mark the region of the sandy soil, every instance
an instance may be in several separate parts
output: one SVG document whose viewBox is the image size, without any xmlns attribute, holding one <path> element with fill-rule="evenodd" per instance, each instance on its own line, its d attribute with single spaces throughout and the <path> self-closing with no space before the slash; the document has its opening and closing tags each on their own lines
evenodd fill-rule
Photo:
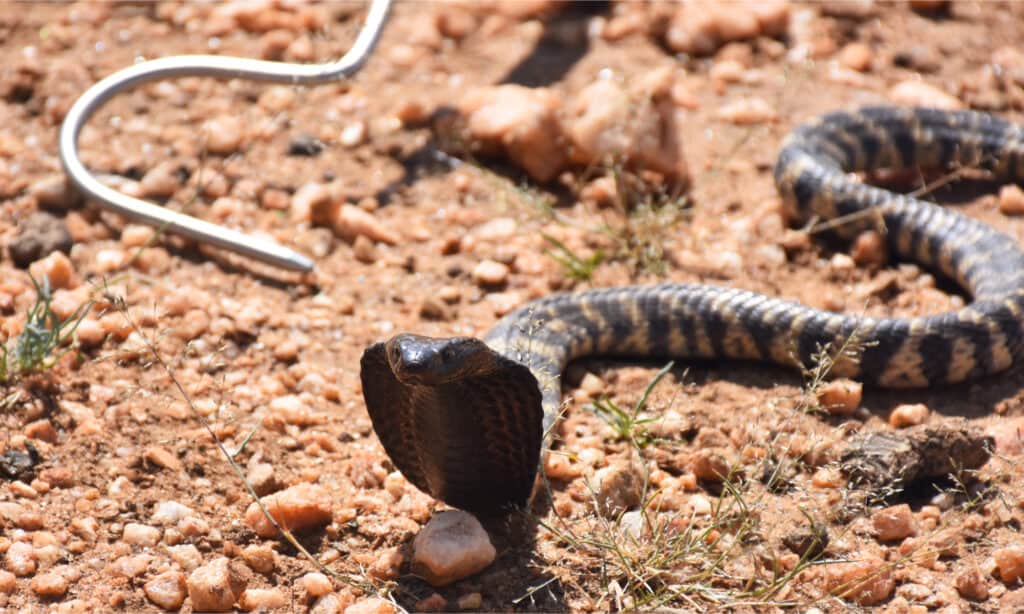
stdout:
<svg viewBox="0 0 1024 614">
<path fill-rule="evenodd" d="M 0 11 L 0 242 L 0 337 L 13 343 L 35 298 L 27 270 L 11 258 L 20 227 L 39 209 L 49 209 L 71 236 L 70 265 L 53 306 L 66 316 L 85 298 L 97 301 L 80 329 L 88 337 L 43 374 L 18 379 L 3 389 L 1 449 L 9 461 L 35 448 L 39 464 L 0 481 L 0 548 L 9 574 L 0 583 L 0 611 L 160 610 L 145 589 L 152 578 L 229 557 L 247 588 L 276 588 L 288 611 L 341 611 L 378 594 L 407 609 L 560 611 L 674 607 L 843 611 L 866 606 L 893 612 L 1021 611 L 1024 544 L 1018 533 L 1024 512 L 1024 482 L 1018 470 L 1024 377 L 1019 370 L 964 386 L 895 393 L 870 390 L 850 417 L 815 412 L 808 379 L 776 367 L 724 362 L 676 365 L 648 398 L 649 422 L 636 427 L 653 439 L 631 445 L 586 406 L 605 395 L 631 408 L 662 365 L 588 361 L 572 366 L 566 379 L 567 416 L 559 430 L 557 476 L 525 521 L 488 526 L 498 559 L 481 573 L 437 589 L 410 572 L 411 540 L 440 506 L 397 477 L 375 436 L 363 405 L 357 366 L 363 347 L 403 330 L 434 336 L 481 335 L 508 309 L 555 290 L 674 280 L 722 284 L 797 299 L 819 308 L 903 315 L 941 311 L 964 300 L 953 286 L 910 264 L 856 265 L 848 247 L 785 233 L 771 172 L 781 140 L 793 127 L 831 110 L 908 101 L 902 82 L 928 83 L 958 104 L 1019 119 L 1024 106 L 1024 64 L 1019 51 L 1024 5 L 965 2 L 929 14 L 900 3 L 792 4 L 783 33 L 730 43 L 705 56 L 674 54 L 658 31 L 657 16 L 672 7 L 633 8 L 655 25 L 633 24 L 622 6 L 577 6 L 536 16 L 525 3 L 467 9 L 416 2 L 397 6 L 374 58 L 351 83 L 306 89 L 190 78 L 147 86 L 112 100 L 90 123 L 81 137 L 84 161 L 120 186 L 225 225 L 273 237 L 315 258 L 317 273 L 307 277 L 281 272 L 171 237 L 156 236 L 40 183 L 60 176 L 56 142 L 60 120 L 78 95 L 96 80 L 141 58 L 201 52 L 319 62 L 342 55 L 360 25 L 360 4 L 300 5 L 235 15 L 223 8 L 171 3 L 20 5 Z M 585 189 L 613 166 L 574 167 L 541 184 L 502 157 L 476 156 L 455 145 L 443 117 L 475 88 L 506 82 L 545 87 L 565 101 L 602 75 L 629 82 L 663 65 L 675 71 L 678 132 L 692 177 L 689 193 L 664 196 L 649 175 L 627 211 L 598 203 Z M 838 451 L 855 433 L 889 429 L 890 411 L 904 403 L 927 404 L 929 424 L 962 416 L 1000 441 L 996 457 L 961 481 L 939 480 L 863 508 L 837 476 Z M 283 540 L 258 538 L 243 519 L 251 498 L 144 339 L 148 339 L 218 437 L 265 492 L 305 482 L 324 486 L 332 520 L 298 537 L 338 577 L 331 599 L 310 597 L 299 578 L 317 569 Z M 585 485 L 595 471 L 627 461 L 637 467 L 663 499 L 642 519 L 603 519 Z M 309 182 L 329 186 L 395 236 L 396 244 L 339 236 L 330 227 L 311 223 L 295 200 Z M 1020 239 L 1024 222 L 999 210 L 998 186 L 956 183 L 928 194 Z M 880 540 L 881 507 L 908 504 L 911 534 Z M 557 238 L 581 260 L 602 253 L 588 280 L 574 279 L 544 234 Z M 788 547 L 812 522 L 830 535 L 829 546 L 808 560 Z M 721 109 L 752 98 L 772 112 L 740 125 L 722 118 Z M 695 478 L 694 469 L 713 454 L 736 471 L 728 481 Z M 510 266 L 498 287 L 478 285 L 472 271 L 485 259 Z M 153 520 L 169 500 L 189 507 L 183 518 Z M 156 542 L 148 542 L 133 523 L 157 528 Z M 254 562 L 271 549 L 277 553 L 269 571 Z M 867 576 L 874 584 L 851 591 L 845 581 Z M 34 560 L 31 570 L 12 563 L 12 552 Z"/>
</svg>

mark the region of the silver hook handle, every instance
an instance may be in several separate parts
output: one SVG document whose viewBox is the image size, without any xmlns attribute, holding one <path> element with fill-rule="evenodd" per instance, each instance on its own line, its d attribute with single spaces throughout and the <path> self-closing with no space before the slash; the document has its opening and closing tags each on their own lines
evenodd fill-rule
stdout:
<svg viewBox="0 0 1024 614">
<path fill-rule="evenodd" d="M 74 104 L 65 117 L 59 134 L 59 155 L 65 171 L 79 190 L 102 206 L 125 217 L 241 254 L 284 269 L 310 272 L 315 266 L 309 258 L 275 242 L 255 237 L 192 217 L 119 192 L 98 181 L 81 162 L 78 151 L 78 138 L 83 126 L 93 113 L 117 93 L 156 80 L 194 76 L 228 79 L 237 78 L 297 85 L 318 84 L 350 77 L 361 68 L 378 41 L 390 8 L 391 0 L 372 0 L 363 28 L 349 51 L 338 61 L 326 64 L 297 64 L 208 55 L 182 55 L 143 62 L 114 73 L 93 85 Z"/>
</svg>

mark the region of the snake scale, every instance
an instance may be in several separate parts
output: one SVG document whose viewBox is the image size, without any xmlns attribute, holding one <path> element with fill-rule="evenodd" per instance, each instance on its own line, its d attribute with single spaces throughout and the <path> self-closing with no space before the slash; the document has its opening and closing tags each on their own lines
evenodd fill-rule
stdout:
<svg viewBox="0 0 1024 614">
<path fill-rule="evenodd" d="M 495 515 L 527 503 L 533 490 L 544 438 L 560 412 L 560 377 L 568 362 L 584 356 L 704 358 L 729 358 L 771 362 L 792 367 L 808 366 L 821 347 L 838 347 L 855 335 L 862 349 L 857 356 L 841 356 L 831 373 L 880 387 L 924 387 L 962 381 L 1002 371 L 1024 358 L 1024 253 L 1014 239 L 952 210 L 862 183 L 850 174 L 861 170 L 975 167 L 989 171 L 998 182 L 1024 181 L 1024 129 L 994 116 L 968 111 L 879 107 L 829 114 L 795 129 L 785 140 L 773 174 L 790 220 L 833 219 L 873 208 L 878 215 L 852 216 L 852 222 L 836 225 L 835 233 L 847 239 L 882 222 L 890 252 L 898 258 L 916 262 L 955 281 L 973 297 L 970 303 L 955 311 L 913 318 L 874 318 L 829 312 L 747 291 L 699 284 L 632 286 L 555 294 L 536 300 L 503 317 L 482 340 L 464 337 L 439 340 L 405 333 L 367 348 L 360 363 L 363 393 L 375 431 L 396 467 L 418 488 L 451 505 L 481 515 Z"/>
</svg>

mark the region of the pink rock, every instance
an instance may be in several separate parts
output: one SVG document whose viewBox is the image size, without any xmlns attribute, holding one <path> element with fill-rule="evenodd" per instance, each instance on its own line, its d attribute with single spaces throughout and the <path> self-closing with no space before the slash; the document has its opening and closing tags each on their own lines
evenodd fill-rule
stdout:
<svg viewBox="0 0 1024 614">
<path fill-rule="evenodd" d="M 305 483 L 301 483 L 284 490 L 262 498 L 261 501 L 271 515 L 282 525 L 293 531 L 298 531 L 326 525 L 331 519 L 331 502 L 327 491 L 321 486 Z M 257 503 L 251 503 L 245 514 L 245 523 L 261 537 L 276 537 L 277 531 L 263 513 Z"/>
<path fill-rule="evenodd" d="M 560 102 L 555 93 L 543 88 L 533 89 L 515 85 L 503 85 L 480 89 L 470 93 L 459 105 L 460 111 L 466 118 L 470 137 L 486 151 L 502 151 L 516 164 L 538 181 L 543 182 L 549 181 L 560 173 L 566 162 L 566 157 L 561 140 L 561 130 L 556 115 Z"/>
</svg>

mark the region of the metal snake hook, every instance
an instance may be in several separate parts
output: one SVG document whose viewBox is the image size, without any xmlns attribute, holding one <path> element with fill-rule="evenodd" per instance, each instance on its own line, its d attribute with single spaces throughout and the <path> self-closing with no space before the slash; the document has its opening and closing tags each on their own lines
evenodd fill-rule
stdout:
<svg viewBox="0 0 1024 614">
<path fill-rule="evenodd" d="M 258 238 L 183 214 L 121 193 L 101 183 L 88 171 L 79 158 L 78 138 L 84 124 L 98 108 L 121 91 L 161 79 L 197 76 L 227 79 L 237 78 L 297 85 L 310 85 L 334 81 L 349 77 L 360 69 L 378 41 L 390 8 L 391 0 L 371 0 L 365 22 L 353 45 L 345 55 L 335 62 L 324 64 L 297 64 L 208 55 L 182 55 L 146 61 L 119 71 L 101 80 L 86 91 L 75 103 L 65 117 L 59 134 L 59 155 L 65 171 L 80 191 L 104 207 L 125 217 L 253 258 L 284 269 L 307 272 L 314 268 L 313 262 L 303 255 L 270 240 Z"/>
</svg>

